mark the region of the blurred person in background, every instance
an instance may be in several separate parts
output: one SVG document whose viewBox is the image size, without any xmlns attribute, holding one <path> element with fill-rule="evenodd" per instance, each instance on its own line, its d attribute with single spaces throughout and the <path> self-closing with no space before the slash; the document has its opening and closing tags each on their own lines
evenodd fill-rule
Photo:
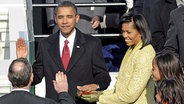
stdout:
<svg viewBox="0 0 184 104">
<path fill-rule="evenodd" d="M 174 10 L 170 13 L 170 20 L 169 25 L 170 25 L 169 29 L 167 33 L 166 41 L 164 46 L 164 50 L 170 51 L 176 54 L 177 54 L 177 55 L 184 66 L 184 53 L 183 55 L 184 49 L 184 40 L 183 42 L 184 38 L 184 34 L 183 36 L 184 31 L 183 26 L 184 28 L 184 20 L 183 22 L 184 16 L 184 1 L 181 0 L 181 2 L 180 7 Z"/>
<path fill-rule="evenodd" d="M 169 28 L 169 26 L 170 12 L 176 8 L 177 8 L 177 1 L 179 0 L 155 0 L 155 1 L 151 10 L 150 15 L 149 21 L 152 37 L 152 44 L 156 52 L 158 52 L 162 51 L 165 43 L 166 42 L 167 32 Z"/>
</svg>

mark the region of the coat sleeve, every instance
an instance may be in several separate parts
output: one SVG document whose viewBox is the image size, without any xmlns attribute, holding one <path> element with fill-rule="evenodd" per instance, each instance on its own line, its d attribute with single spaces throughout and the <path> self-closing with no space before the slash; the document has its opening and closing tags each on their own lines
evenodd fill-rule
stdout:
<svg viewBox="0 0 184 104">
<path fill-rule="evenodd" d="M 165 37 L 166 35 L 164 31 L 164 27 L 163 22 L 160 16 L 161 16 L 161 12 L 162 10 L 160 9 L 161 7 L 160 3 L 161 4 L 159 1 L 158 3 L 156 2 L 153 6 L 154 10 L 153 8 L 150 13 L 150 18 L 149 20 L 151 32 L 152 38 L 152 44 L 154 48 L 156 51 L 157 52 L 161 51 L 163 48 L 165 40 Z"/>
<path fill-rule="evenodd" d="M 45 104 L 76 104 L 73 98 L 66 92 L 62 92 L 58 94 L 58 101 L 56 102 L 55 100 L 47 98 L 45 98 Z"/>
<path fill-rule="evenodd" d="M 164 50 L 173 52 L 173 53 L 177 54 L 178 52 L 178 41 L 177 36 L 178 34 L 177 29 L 175 25 L 176 25 L 175 20 L 176 19 L 178 19 L 173 17 L 175 16 L 174 12 L 171 12 L 170 17 L 170 23 L 169 21 L 170 27 L 167 34 L 165 46 L 164 44 Z"/>
<path fill-rule="evenodd" d="M 109 86 L 111 79 L 108 71 L 107 70 L 105 63 L 105 61 L 103 57 L 102 51 L 102 47 L 101 42 L 98 38 L 95 45 L 93 48 L 94 48 L 92 54 L 93 52 L 92 59 L 93 66 L 92 67 L 93 71 L 93 75 L 95 79 L 95 83 L 98 84 L 99 84 L 100 89 L 98 90 L 103 90 L 107 89 L 108 85 Z"/>
<path fill-rule="evenodd" d="M 35 85 L 41 82 L 44 76 L 43 61 L 42 56 L 43 58 L 42 54 L 43 56 L 42 52 L 43 54 L 42 50 L 42 46 L 43 48 L 42 43 L 43 42 L 40 42 L 38 47 L 39 47 L 37 52 L 36 55 L 35 60 L 32 67 L 33 67 L 34 78 L 33 79 L 32 85 Z"/>
<path fill-rule="evenodd" d="M 66 92 L 61 92 L 60 94 L 59 92 L 59 96 L 58 99 L 60 103 L 61 104 L 76 104 L 73 98 Z"/>
<path fill-rule="evenodd" d="M 103 15 L 104 17 L 106 7 L 95 7 L 93 16 L 99 16 L 101 21 L 102 21 Z M 106 0 L 93 0 L 97 3 L 106 3 L 108 1 Z"/>
</svg>

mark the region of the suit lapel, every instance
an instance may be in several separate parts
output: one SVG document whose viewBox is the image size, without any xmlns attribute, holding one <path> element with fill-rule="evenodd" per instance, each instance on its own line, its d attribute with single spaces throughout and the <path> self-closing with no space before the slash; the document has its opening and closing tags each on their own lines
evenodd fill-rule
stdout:
<svg viewBox="0 0 184 104">
<path fill-rule="evenodd" d="M 69 65 L 67 69 L 67 72 L 69 72 L 75 64 L 80 58 L 84 52 L 85 50 L 85 48 L 83 44 L 86 42 L 84 41 L 86 41 L 81 32 L 79 32 L 76 28 L 77 32 L 76 30 L 76 35 L 73 48 L 72 55 L 70 60 Z"/>
<path fill-rule="evenodd" d="M 76 30 L 76 35 L 73 48 L 72 55 L 70 59 L 70 61 L 68 67 L 66 71 L 66 73 L 68 73 L 79 59 L 83 53 L 84 53 L 85 49 L 84 45 L 83 45 L 86 41 L 81 32 L 79 32 L 76 28 L 77 32 Z M 49 40 L 49 45 L 50 43 L 48 50 L 47 50 L 52 59 L 59 68 L 60 69 L 63 71 L 65 71 L 63 65 L 61 61 L 60 55 L 59 44 L 59 33 L 55 34 L 53 34 L 54 36 L 50 39 Z"/>
<path fill-rule="evenodd" d="M 59 46 L 59 32 L 55 34 L 52 35 L 54 35 L 49 41 L 50 44 L 48 50 L 46 51 L 48 51 L 50 56 L 51 56 L 52 59 L 59 68 L 59 70 L 60 68 L 63 72 L 64 68 L 62 64 L 60 53 Z"/>
</svg>

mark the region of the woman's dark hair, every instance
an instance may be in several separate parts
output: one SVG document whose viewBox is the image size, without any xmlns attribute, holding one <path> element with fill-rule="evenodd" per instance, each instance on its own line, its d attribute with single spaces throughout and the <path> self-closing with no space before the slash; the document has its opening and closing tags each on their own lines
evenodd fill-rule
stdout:
<svg viewBox="0 0 184 104">
<path fill-rule="evenodd" d="M 120 26 L 121 28 L 122 24 L 126 23 L 133 22 L 135 30 L 136 29 L 139 33 L 140 31 L 142 42 L 143 40 L 143 44 L 141 48 L 142 48 L 147 45 L 151 43 L 152 40 L 151 35 L 150 29 L 147 22 L 145 18 L 142 14 L 135 14 L 132 12 L 128 12 L 130 13 L 125 13 L 121 18 L 120 22 Z"/>
<path fill-rule="evenodd" d="M 184 86 L 184 75 L 183 66 L 181 62 L 178 57 L 174 54 L 170 52 L 166 51 L 162 51 L 158 53 L 157 53 L 154 59 L 155 60 L 159 70 L 161 74 L 161 78 L 166 79 L 174 79 L 182 85 Z"/>
<path fill-rule="evenodd" d="M 156 89 L 157 93 L 161 96 L 161 103 L 158 104 L 183 104 L 184 100 L 184 92 L 182 86 L 181 86 L 173 79 L 163 79 L 165 80 L 161 80 L 157 82 Z"/>
</svg>

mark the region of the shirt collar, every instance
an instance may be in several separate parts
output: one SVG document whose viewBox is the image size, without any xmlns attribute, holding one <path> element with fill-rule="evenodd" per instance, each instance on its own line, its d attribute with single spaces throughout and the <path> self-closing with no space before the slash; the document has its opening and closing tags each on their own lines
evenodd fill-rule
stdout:
<svg viewBox="0 0 184 104">
<path fill-rule="evenodd" d="M 29 90 L 24 88 L 13 88 L 12 91 L 25 91 L 29 92 Z"/>
<path fill-rule="evenodd" d="M 62 43 L 65 43 L 63 42 L 67 39 L 69 42 L 69 44 L 73 44 L 74 42 L 74 41 L 76 34 L 76 30 L 75 28 L 71 35 L 67 38 L 64 37 L 60 31 L 60 38 Z"/>
</svg>

